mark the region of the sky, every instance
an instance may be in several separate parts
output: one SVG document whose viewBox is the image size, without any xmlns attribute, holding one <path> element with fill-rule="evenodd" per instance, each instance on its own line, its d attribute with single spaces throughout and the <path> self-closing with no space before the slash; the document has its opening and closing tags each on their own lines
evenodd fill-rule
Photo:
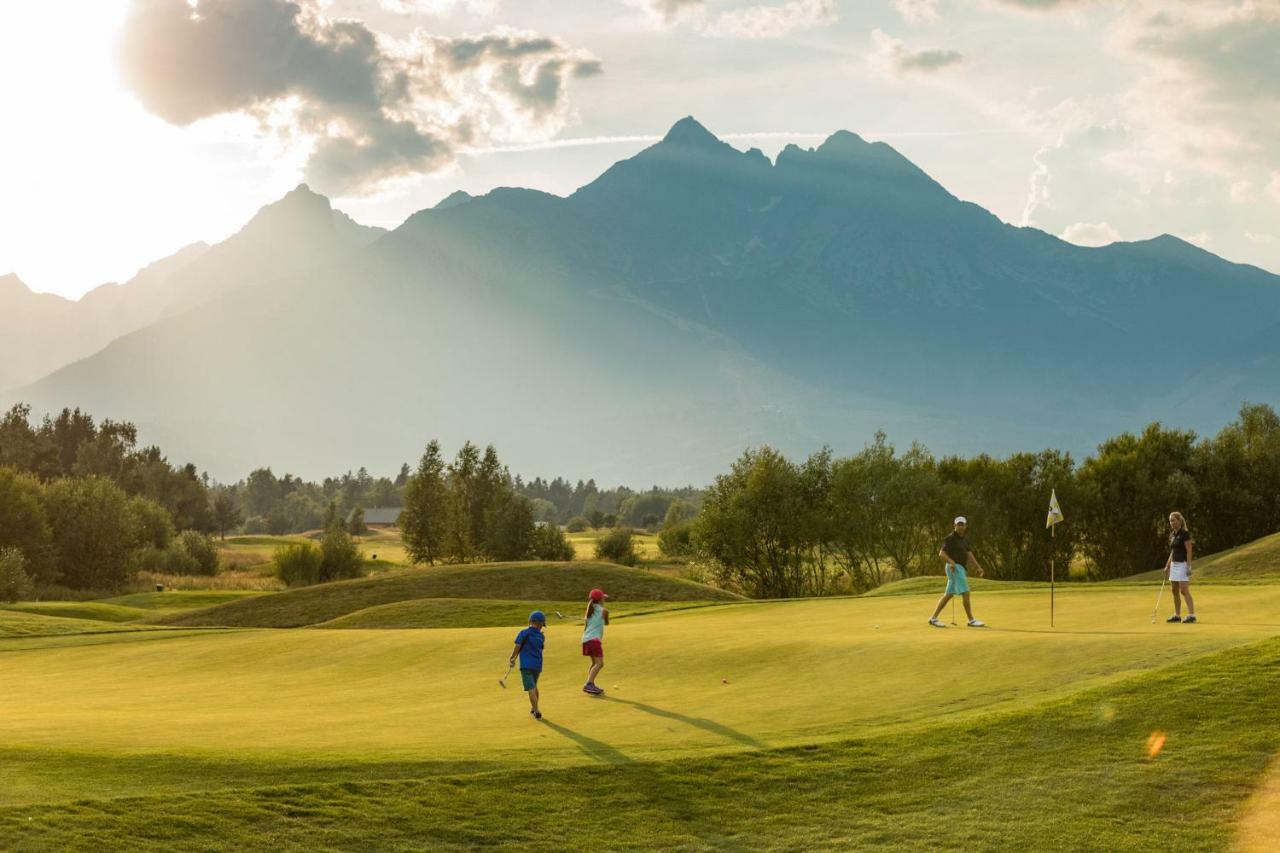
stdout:
<svg viewBox="0 0 1280 853">
<path fill-rule="evenodd" d="M 125 281 L 141 267 L 197 240 L 216 242 L 235 232 L 258 208 L 305 181 L 359 221 L 391 228 L 459 188 L 477 195 L 498 186 L 525 186 L 565 195 L 654 141 L 686 114 L 740 148 L 758 147 L 771 156 L 789 142 L 811 147 L 839 128 L 893 145 L 959 197 L 979 204 L 1011 224 L 1033 226 L 1085 246 L 1174 234 L 1229 259 L 1280 273 L 1280 0 L 291 0 L 82 0 L 76 3 L 5 3 L 0 12 L 0 274 L 14 272 L 33 289 L 74 298 L 107 281 Z"/>
</svg>

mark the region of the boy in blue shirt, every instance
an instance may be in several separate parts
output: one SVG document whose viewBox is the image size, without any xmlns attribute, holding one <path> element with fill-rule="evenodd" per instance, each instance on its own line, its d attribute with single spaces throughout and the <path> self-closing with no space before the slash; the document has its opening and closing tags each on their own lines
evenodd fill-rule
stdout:
<svg viewBox="0 0 1280 853">
<path fill-rule="evenodd" d="M 538 609 L 529 615 L 529 626 L 518 633 L 515 639 L 515 645 L 509 659 L 509 664 L 514 666 L 518 654 L 521 678 L 524 689 L 528 694 L 531 705 L 530 715 L 537 720 L 543 719 L 539 709 L 539 693 L 537 685 L 542 670 L 544 639 L 543 631 L 546 621 L 544 613 Z"/>
</svg>

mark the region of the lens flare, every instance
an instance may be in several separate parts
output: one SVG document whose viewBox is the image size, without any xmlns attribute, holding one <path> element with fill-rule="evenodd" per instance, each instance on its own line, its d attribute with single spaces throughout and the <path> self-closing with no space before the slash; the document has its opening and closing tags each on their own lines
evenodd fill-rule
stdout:
<svg viewBox="0 0 1280 853">
<path fill-rule="evenodd" d="M 1154 731 L 1148 738 L 1146 744 L 1146 753 L 1148 760 L 1153 760 L 1161 753 L 1166 741 L 1166 736 L 1164 732 L 1160 731 Z"/>
</svg>

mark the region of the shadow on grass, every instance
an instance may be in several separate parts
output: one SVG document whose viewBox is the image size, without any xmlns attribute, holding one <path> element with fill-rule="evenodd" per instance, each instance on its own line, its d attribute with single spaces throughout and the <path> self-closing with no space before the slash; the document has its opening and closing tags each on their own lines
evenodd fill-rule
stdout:
<svg viewBox="0 0 1280 853">
<path fill-rule="evenodd" d="M 672 711 L 641 703 L 605 695 L 605 701 L 626 705 L 655 716 L 676 721 L 717 735 L 740 744 L 761 749 L 767 745 L 750 736 L 709 719 L 689 716 Z"/>
<path fill-rule="evenodd" d="M 591 738 L 544 718 L 542 724 L 564 737 L 576 743 L 585 754 L 603 763 L 612 764 L 632 764 L 634 760 L 619 750 L 606 743 Z"/>
</svg>

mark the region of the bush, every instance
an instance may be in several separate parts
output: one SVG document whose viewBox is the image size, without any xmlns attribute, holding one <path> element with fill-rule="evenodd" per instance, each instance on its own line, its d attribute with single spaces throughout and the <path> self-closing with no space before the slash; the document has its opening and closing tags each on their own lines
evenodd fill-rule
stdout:
<svg viewBox="0 0 1280 853">
<path fill-rule="evenodd" d="M 141 544 L 151 546 L 162 551 L 168 548 L 175 534 L 174 526 L 169 511 L 153 500 L 140 496 L 134 496 L 129 499 L 129 510 L 133 518 L 135 539 Z"/>
<path fill-rule="evenodd" d="M 303 542 L 278 546 L 273 553 L 273 559 L 279 579 L 289 586 L 302 586 L 314 584 L 320 581 L 322 556 L 320 550 L 311 544 Z"/>
<path fill-rule="evenodd" d="M 363 575 L 364 563 L 357 546 L 351 536 L 342 524 L 335 524 L 327 530 L 321 540 L 321 562 L 319 570 L 319 581 L 325 582 L 359 577 Z"/>
<path fill-rule="evenodd" d="M 595 552 L 596 558 L 628 566 L 634 566 L 638 558 L 634 547 L 633 532 L 630 528 L 623 527 L 612 530 L 597 542 Z"/>
<path fill-rule="evenodd" d="M 22 552 L 16 548 L 10 547 L 0 549 L 0 601 L 11 602 L 29 598 L 33 591 L 33 583 L 25 568 L 26 561 Z"/>
<path fill-rule="evenodd" d="M 359 536 L 367 533 L 368 529 L 365 523 L 365 513 L 362 507 L 358 506 L 353 510 L 349 524 L 349 531 L 352 536 Z"/>
<path fill-rule="evenodd" d="M 568 522 L 565 529 L 570 533 L 577 533 L 584 532 L 590 526 L 590 522 L 585 518 L 581 516 L 576 516 Z"/>
<path fill-rule="evenodd" d="M 692 534 L 693 524 L 689 521 L 677 522 L 679 523 L 665 525 L 658 537 L 658 545 L 663 554 L 670 557 L 686 557 L 692 554 L 693 550 Z"/>
<path fill-rule="evenodd" d="M 261 516 L 253 516 L 245 521 L 242 530 L 245 535 L 265 535 L 267 532 L 267 524 L 265 519 Z"/>
<path fill-rule="evenodd" d="M 163 549 L 156 548 L 152 545 L 145 545 L 135 552 L 132 559 L 133 572 L 147 572 L 155 574 L 180 575 L 186 576 L 199 574 L 199 566 L 196 560 L 176 545 Z"/>
<path fill-rule="evenodd" d="M 174 548 L 181 551 L 193 561 L 196 566 L 196 570 L 192 574 L 211 576 L 217 574 L 219 563 L 216 545 L 212 537 L 194 530 L 187 530 L 178 535 Z"/>
<path fill-rule="evenodd" d="M 563 531 L 556 525 L 548 523 L 536 528 L 533 535 L 532 555 L 534 559 L 553 561 L 570 561 L 574 559 L 575 553 L 573 546 L 568 541 Z"/>
<path fill-rule="evenodd" d="M 129 579 L 129 559 L 142 543 L 138 538 L 139 529 L 131 509 L 129 497 L 112 481 L 96 477 L 88 478 L 65 478 L 49 483 L 44 492 L 45 509 L 50 523 L 61 584 L 74 589 L 120 589 Z"/>
</svg>

